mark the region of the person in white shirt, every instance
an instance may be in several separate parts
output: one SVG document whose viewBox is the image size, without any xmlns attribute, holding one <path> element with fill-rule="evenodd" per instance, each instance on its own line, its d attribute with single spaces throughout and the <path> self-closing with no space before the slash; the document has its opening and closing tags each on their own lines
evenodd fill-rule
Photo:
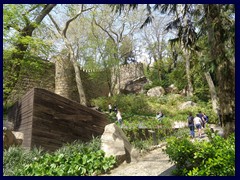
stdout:
<svg viewBox="0 0 240 180">
<path fill-rule="evenodd" d="M 198 136 L 201 137 L 202 132 L 201 131 L 202 127 L 201 124 L 201 120 L 199 116 L 198 118 L 198 113 L 194 119 L 194 123 L 198 131 Z"/>
<path fill-rule="evenodd" d="M 112 111 L 112 106 L 110 102 L 108 106 L 109 112 L 110 114 Z"/>
<path fill-rule="evenodd" d="M 117 110 L 117 115 L 116 113 L 117 120 L 120 125 L 121 129 L 122 128 L 122 124 L 123 124 L 122 118 L 120 110 Z"/>
</svg>

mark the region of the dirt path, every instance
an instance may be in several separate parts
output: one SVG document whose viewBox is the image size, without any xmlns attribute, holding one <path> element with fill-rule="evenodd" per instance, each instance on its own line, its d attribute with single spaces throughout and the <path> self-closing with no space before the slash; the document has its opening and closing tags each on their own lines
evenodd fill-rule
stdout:
<svg viewBox="0 0 240 180">
<path fill-rule="evenodd" d="M 137 162 L 125 163 L 122 164 L 118 167 L 112 170 L 110 173 L 102 175 L 103 176 L 172 176 L 171 171 L 175 168 L 173 164 L 170 163 L 167 154 L 166 154 L 161 150 L 165 147 L 163 145 L 163 147 L 155 149 L 147 153 L 141 157 L 137 158 Z"/>
</svg>

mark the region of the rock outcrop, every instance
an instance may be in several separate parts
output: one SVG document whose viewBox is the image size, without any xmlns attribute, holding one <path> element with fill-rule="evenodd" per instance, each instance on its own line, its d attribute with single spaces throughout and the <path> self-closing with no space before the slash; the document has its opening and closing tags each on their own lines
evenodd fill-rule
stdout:
<svg viewBox="0 0 240 180">
<path fill-rule="evenodd" d="M 8 149 L 10 146 L 14 146 L 21 145 L 23 141 L 23 133 L 19 132 L 12 131 L 8 129 L 5 127 L 3 127 L 3 147 L 4 149 Z"/>
<path fill-rule="evenodd" d="M 179 92 L 177 87 L 174 86 L 174 84 L 171 84 L 169 87 L 165 88 L 166 93 L 171 93 L 175 94 Z"/>
<path fill-rule="evenodd" d="M 196 103 L 195 103 L 191 101 L 186 101 L 188 102 L 185 102 L 179 105 L 178 108 L 181 110 L 191 107 L 196 106 Z"/>
<path fill-rule="evenodd" d="M 106 157 L 112 156 L 116 157 L 118 165 L 125 161 L 128 163 L 131 162 L 131 155 L 132 147 L 130 143 L 124 133 L 121 128 L 120 128 L 114 123 L 113 123 L 105 126 L 105 129 L 103 134 L 101 137 L 101 148 L 105 153 Z"/>
<path fill-rule="evenodd" d="M 152 88 L 148 90 L 147 95 L 151 97 L 159 97 L 164 95 L 165 93 L 165 91 L 163 87 L 159 86 Z"/>
<path fill-rule="evenodd" d="M 143 92 L 143 88 L 144 86 L 147 82 L 148 81 L 146 77 L 144 76 L 138 78 L 131 80 L 130 80 L 126 83 L 124 88 L 119 90 L 121 91 L 120 92 L 124 94 L 128 94 L 132 93 L 137 94 Z"/>
</svg>

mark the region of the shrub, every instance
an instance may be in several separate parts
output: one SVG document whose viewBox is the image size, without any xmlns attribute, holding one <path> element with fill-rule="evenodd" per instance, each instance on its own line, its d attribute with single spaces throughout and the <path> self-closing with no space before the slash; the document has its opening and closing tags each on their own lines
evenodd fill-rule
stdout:
<svg viewBox="0 0 240 180">
<path fill-rule="evenodd" d="M 15 146 L 11 146 L 7 151 L 5 148 L 3 155 L 3 175 L 6 176 L 12 176 L 16 175 L 19 171 L 21 171 L 23 165 L 28 164 L 32 162 L 34 158 L 39 158 L 43 153 L 42 149 L 33 148 L 33 150 L 29 151 L 30 150 L 25 150 L 22 148 L 18 146 L 14 147 Z"/>
<path fill-rule="evenodd" d="M 192 142 L 186 137 L 176 138 L 178 137 L 172 137 L 167 139 L 167 145 L 164 151 L 169 155 L 170 161 L 176 163 L 176 170 L 174 173 L 177 175 L 200 176 L 231 176 L 235 175 L 235 134 L 233 134 L 226 139 L 223 138 L 216 134 L 210 138 L 210 141 L 196 141 Z"/>
<path fill-rule="evenodd" d="M 33 176 L 82 176 L 97 175 L 107 171 L 114 166 L 116 162 L 114 156 L 108 157 L 104 157 L 104 153 L 101 149 L 97 151 L 90 151 L 83 153 L 75 151 L 71 154 L 56 153 L 52 154 L 47 153 L 43 156 L 37 159 L 32 163 L 24 166 L 22 171 L 16 175 Z"/>
<path fill-rule="evenodd" d="M 35 150 L 31 151 L 27 151 L 21 148 L 17 147 L 10 147 L 8 151 L 4 151 L 4 175 L 25 176 L 71 176 L 98 175 L 106 172 L 110 170 L 116 164 L 116 160 L 113 156 L 105 157 L 105 153 L 100 149 L 100 138 L 93 138 L 93 140 L 87 143 L 84 143 L 80 141 L 76 141 L 72 143 L 67 144 L 58 150 L 52 153 L 44 152 Z"/>
<path fill-rule="evenodd" d="M 205 143 L 203 144 L 201 149 L 197 152 L 196 152 L 194 157 L 195 161 L 200 160 L 201 160 L 198 166 L 189 171 L 188 174 L 190 176 L 235 176 L 235 134 L 233 134 L 226 139 L 225 139 L 219 136 L 215 136 L 212 139 L 211 143 Z"/>
<path fill-rule="evenodd" d="M 114 106 L 115 105 L 117 105 L 118 108 L 121 109 L 122 113 L 135 114 L 150 115 L 153 113 L 149 107 L 147 103 L 148 101 L 146 96 L 142 94 L 140 95 L 118 95 L 108 98 L 99 98 L 92 100 L 92 104 L 99 107 L 104 110 L 107 110 L 108 104 L 109 103 L 110 103 Z"/>
</svg>

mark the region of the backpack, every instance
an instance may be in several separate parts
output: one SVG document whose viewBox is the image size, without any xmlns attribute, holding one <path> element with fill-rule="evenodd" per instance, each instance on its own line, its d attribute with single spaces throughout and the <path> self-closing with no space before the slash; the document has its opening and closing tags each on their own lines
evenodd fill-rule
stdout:
<svg viewBox="0 0 240 180">
<path fill-rule="evenodd" d="M 194 120 L 193 116 L 189 116 L 188 119 L 188 124 L 193 124 L 193 118 Z"/>
</svg>

